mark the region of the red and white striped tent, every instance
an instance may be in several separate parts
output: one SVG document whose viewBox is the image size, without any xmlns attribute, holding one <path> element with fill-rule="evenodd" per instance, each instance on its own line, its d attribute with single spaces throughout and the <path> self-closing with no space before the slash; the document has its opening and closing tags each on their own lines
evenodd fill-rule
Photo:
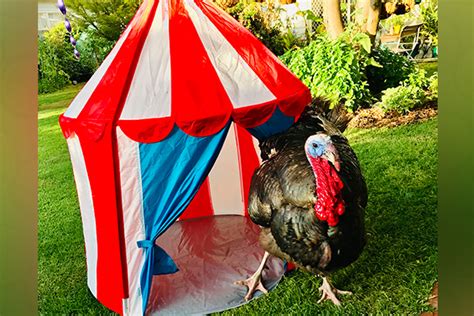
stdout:
<svg viewBox="0 0 474 316">
<path fill-rule="evenodd" d="M 249 32 L 224 12 L 208 2 L 200 0 L 145 0 L 107 58 L 60 118 L 60 124 L 69 147 L 82 215 L 88 271 L 88 285 L 93 295 L 106 306 L 121 314 L 140 315 L 146 312 L 153 275 L 176 272 L 174 261 L 154 242 L 177 220 L 223 214 L 247 215 L 247 196 L 251 177 L 259 162 L 255 137 L 263 139 L 288 128 L 311 100 L 309 91 L 282 63 Z"/>
</svg>

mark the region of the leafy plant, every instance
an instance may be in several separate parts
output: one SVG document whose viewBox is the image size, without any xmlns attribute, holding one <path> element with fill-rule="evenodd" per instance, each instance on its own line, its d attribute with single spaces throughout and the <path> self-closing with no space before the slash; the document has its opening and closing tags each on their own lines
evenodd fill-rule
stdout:
<svg viewBox="0 0 474 316">
<path fill-rule="evenodd" d="M 424 104 L 428 101 L 435 101 L 437 98 L 437 74 L 435 74 L 431 77 L 427 77 L 425 69 L 416 69 L 400 86 L 393 88 L 389 88 L 383 91 L 381 101 L 375 105 L 380 107 L 385 111 L 395 111 L 401 113 L 405 113 Z"/>
<path fill-rule="evenodd" d="M 406 80 L 415 70 L 415 66 L 414 63 L 404 56 L 393 52 L 386 48 L 380 47 L 371 52 L 373 57 L 382 67 L 367 66 L 367 79 L 371 93 L 375 96 L 379 96 L 382 91 L 388 88 L 392 88 L 400 85 L 402 81 Z"/>
<path fill-rule="evenodd" d="M 395 14 L 380 22 L 380 23 L 383 29 L 389 34 L 398 34 L 400 31 L 406 20 L 407 19 L 405 14 L 401 15 L 397 15 Z"/>
<path fill-rule="evenodd" d="M 376 105 L 380 107 L 385 111 L 395 111 L 400 113 L 404 113 L 408 112 L 414 108 L 419 106 L 423 104 L 425 95 L 424 91 L 420 88 L 415 86 L 409 86 L 401 85 L 394 88 L 389 88 L 384 90 L 381 101 Z"/>
<path fill-rule="evenodd" d="M 84 30 L 88 30 L 94 33 L 98 36 L 110 41 L 116 41 L 136 12 L 142 0 L 69 0 L 67 4 L 73 16 L 73 21 L 75 25 Z"/>
<path fill-rule="evenodd" d="M 321 29 L 320 25 L 324 25 L 323 23 L 323 19 L 319 17 L 316 16 L 312 10 L 297 10 L 296 15 L 300 16 L 303 18 L 305 26 L 305 38 L 307 42 L 309 42 L 314 39 L 319 35 L 323 33 L 324 29 Z M 296 5 L 298 6 L 298 2 Z"/>
<path fill-rule="evenodd" d="M 429 85 L 428 89 L 429 93 L 429 100 L 432 101 L 437 100 L 438 98 L 438 74 L 436 73 L 429 78 Z"/>
<path fill-rule="evenodd" d="M 39 93 L 51 92 L 63 87 L 72 81 L 81 82 L 88 80 L 98 66 L 102 61 L 102 55 L 94 55 L 92 51 L 92 46 L 97 52 L 104 48 L 104 43 L 101 41 L 95 41 L 85 35 L 77 28 L 73 28 L 73 36 L 80 39 L 77 42 L 77 49 L 81 52 L 81 57 L 78 61 L 74 55 L 69 36 L 62 23 L 59 23 L 45 33 L 43 37 L 39 38 L 38 51 Z"/>
<path fill-rule="evenodd" d="M 423 22 L 423 26 L 421 30 L 421 34 L 425 36 L 431 40 L 433 46 L 438 46 L 438 7 L 437 2 L 438 1 L 434 0 L 429 2 L 421 4 L 421 15 Z"/>
<path fill-rule="evenodd" d="M 59 63 L 58 56 L 54 54 L 54 51 L 52 47 L 48 45 L 44 39 L 38 39 L 38 93 L 47 93 L 55 91 L 60 89 L 65 86 L 70 82 L 70 78 L 63 70 L 58 67 Z"/>
<path fill-rule="evenodd" d="M 77 42 L 77 47 L 80 52 L 82 56 L 81 58 L 82 62 L 88 62 L 90 66 L 95 71 L 100 65 L 112 49 L 116 41 L 111 41 L 99 36 L 94 32 L 83 32 Z"/>
<path fill-rule="evenodd" d="M 410 86 L 415 86 L 425 90 L 429 87 L 430 83 L 430 78 L 427 77 L 427 73 L 426 70 L 422 69 L 416 68 L 416 70 L 408 76 L 408 77 L 403 83 L 403 85 Z"/>
<path fill-rule="evenodd" d="M 309 88 L 313 96 L 323 96 L 331 101 L 332 106 L 340 102 L 344 102 L 347 110 L 352 111 L 356 109 L 360 106 L 369 103 L 371 99 L 370 91 L 369 90 L 365 70 L 368 65 L 380 66 L 374 59 L 370 57 L 371 47 L 371 40 L 366 34 L 360 33 L 346 32 L 334 41 L 325 36 L 320 36 L 306 47 L 292 50 L 284 54 L 281 59 L 297 77 L 301 79 Z"/>
</svg>

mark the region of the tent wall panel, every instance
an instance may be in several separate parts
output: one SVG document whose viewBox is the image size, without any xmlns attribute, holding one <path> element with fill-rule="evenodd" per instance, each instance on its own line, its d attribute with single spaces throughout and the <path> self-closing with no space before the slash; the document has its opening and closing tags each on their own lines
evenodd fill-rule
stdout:
<svg viewBox="0 0 474 316">
<path fill-rule="evenodd" d="M 236 125 L 236 137 L 238 146 L 239 156 L 240 181 L 243 200 L 244 206 L 243 215 L 248 216 L 248 199 L 250 188 L 251 181 L 254 171 L 259 167 L 260 163 L 259 156 L 260 150 L 254 146 L 254 138 L 247 130 L 240 126 Z"/>
<path fill-rule="evenodd" d="M 210 189 L 210 193 L 215 215 L 229 215 L 233 214 L 238 215 L 244 215 L 244 198 L 241 191 L 240 178 L 239 153 L 236 136 L 236 124 L 231 124 L 228 135 L 217 160 L 209 174 Z"/>
<path fill-rule="evenodd" d="M 247 204 L 249 190 L 252 175 L 255 170 L 260 164 L 259 155 L 258 143 L 254 143 L 254 138 L 247 130 L 234 123 L 232 123 L 221 151 L 213 167 L 208 176 L 191 203 L 180 217 L 180 220 L 216 215 L 248 215 Z"/>
<path fill-rule="evenodd" d="M 118 216 L 114 163 L 113 159 L 114 155 L 110 130 L 99 140 L 89 140 L 87 136 L 82 136 L 78 134 L 72 134 L 68 139 L 72 159 L 76 161 L 74 168 L 77 188 L 83 202 L 81 206 L 85 239 L 91 242 L 86 254 L 88 261 L 88 275 L 92 277 L 89 285 L 92 292 L 100 302 L 119 313 L 122 311 L 122 299 L 127 296 L 126 281 L 123 277 L 122 252 L 121 226 Z M 94 228 L 94 222 L 89 218 L 93 215 L 95 222 Z M 91 189 L 87 189 L 87 179 Z M 83 160 L 77 157 L 82 154 Z M 95 241 L 92 235 L 95 231 Z"/>
<path fill-rule="evenodd" d="M 214 215 L 214 210 L 211 199 L 210 190 L 209 178 L 207 176 L 206 178 L 198 190 L 196 195 L 186 209 L 180 216 L 178 220 L 183 220 L 203 217 L 212 216 Z"/>
<path fill-rule="evenodd" d="M 295 116 L 300 114 L 302 109 L 311 99 L 307 89 L 296 76 L 289 71 L 278 58 L 272 53 L 248 30 L 221 9 L 209 2 L 205 1 L 195 1 L 196 6 L 206 15 L 213 24 L 234 48 L 243 59 L 252 69 L 271 92 L 280 102 L 267 103 L 260 104 L 271 106 L 275 109 L 276 104 L 287 116 Z M 234 118 L 238 123 L 242 118 L 241 125 L 248 127 L 253 127 L 261 124 L 265 121 L 259 120 L 255 120 L 257 117 L 245 117 L 245 119 L 234 113 Z M 238 108 L 235 112 L 240 112 Z"/>
<path fill-rule="evenodd" d="M 230 98 L 235 109 L 252 104 L 257 104 L 266 103 L 276 99 L 272 92 L 265 85 L 251 68 L 238 53 L 201 10 L 194 1 L 184 0 L 185 8 L 195 27 L 204 46 L 212 64 L 218 75 L 225 89 L 227 94 Z"/>
<path fill-rule="evenodd" d="M 83 224 L 83 231 L 85 244 L 87 271 L 87 280 L 88 286 L 93 295 L 97 298 L 97 255 L 98 257 L 97 240 L 96 225 L 92 194 L 92 193 L 80 142 L 77 135 L 74 135 L 67 140 L 68 147 L 70 154 L 76 185 Z"/>
<path fill-rule="evenodd" d="M 119 129 L 117 129 L 117 138 L 120 166 L 122 207 L 123 211 L 125 247 L 126 248 L 127 268 L 129 294 L 128 307 L 131 315 L 143 315 L 142 304 L 143 304 L 140 286 L 140 276 L 144 263 L 144 253 L 143 249 L 137 246 L 137 241 L 146 239 L 145 232 L 145 227 L 143 215 L 142 192 L 139 150 L 139 144 L 131 140 Z"/>
<path fill-rule="evenodd" d="M 123 93 L 128 91 L 130 79 L 129 76 L 133 74 L 137 59 L 136 52 L 141 50 L 152 21 L 149 17 L 154 15 L 158 1 L 148 0 L 144 0 L 137 13 L 118 42 L 120 44 L 117 50 L 114 48 L 105 61 L 107 67 L 102 70 L 97 71 L 83 88 L 84 93 L 79 93 L 70 105 L 71 111 L 67 110 L 63 116 L 71 118 L 80 118 L 83 120 L 95 120 L 99 118 L 102 120 L 112 121 L 115 117 Z"/>
</svg>

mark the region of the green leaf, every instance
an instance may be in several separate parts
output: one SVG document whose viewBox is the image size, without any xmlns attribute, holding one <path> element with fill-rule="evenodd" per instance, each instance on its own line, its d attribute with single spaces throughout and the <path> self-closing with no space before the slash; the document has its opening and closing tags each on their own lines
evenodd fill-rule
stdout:
<svg viewBox="0 0 474 316">
<path fill-rule="evenodd" d="M 365 34 L 359 33 L 361 34 L 356 34 L 358 35 L 354 37 L 354 41 L 358 42 L 364 50 L 368 53 L 372 52 L 371 51 L 372 43 L 369 36 Z"/>
<path fill-rule="evenodd" d="M 373 67 L 383 68 L 383 66 L 379 63 L 372 57 L 371 56 L 368 60 L 368 65 L 375 66 Z"/>
</svg>

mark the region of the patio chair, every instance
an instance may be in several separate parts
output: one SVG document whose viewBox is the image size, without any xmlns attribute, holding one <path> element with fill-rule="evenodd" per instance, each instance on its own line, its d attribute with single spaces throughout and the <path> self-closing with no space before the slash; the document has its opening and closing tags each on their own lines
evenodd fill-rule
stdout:
<svg viewBox="0 0 474 316">
<path fill-rule="evenodd" d="M 413 59 L 412 55 L 416 47 L 419 40 L 420 35 L 420 31 L 423 24 L 422 23 L 418 24 L 408 25 L 403 26 L 399 34 L 391 35 L 385 34 L 380 37 L 381 46 L 386 47 L 396 53 L 406 54 L 409 58 Z"/>
</svg>

